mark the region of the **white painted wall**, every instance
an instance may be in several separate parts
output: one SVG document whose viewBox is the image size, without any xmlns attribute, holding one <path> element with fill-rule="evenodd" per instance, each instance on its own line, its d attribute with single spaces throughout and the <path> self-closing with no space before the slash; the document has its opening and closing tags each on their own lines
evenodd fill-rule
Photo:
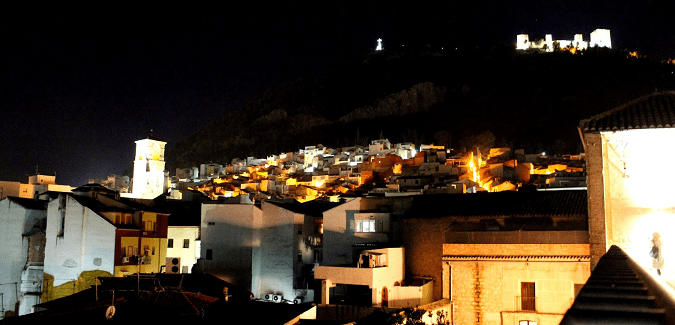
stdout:
<svg viewBox="0 0 675 325">
<path fill-rule="evenodd" d="M 46 210 L 35 210 L 27 209 L 15 202 L 10 198 L 0 199 L 0 248 L 2 252 L 0 262 L 0 292 L 3 297 L 0 316 L 2 320 L 5 311 L 11 310 L 15 310 L 15 305 L 18 299 L 17 295 L 21 281 L 21 274 L 26 264 L 28 253 L 28 238 L 21 235 L 32 227 L 34 222 L 46 218 Z"/>
<path fill-rule="evenodd" d="M 296 214 L 290 211 L 269 203 L 263 201 L 262 206 L 263 214 L 261 234 L 260 285 L 259 289 L 251 291 L 258 297 L 265 293 L 283 294 L 284 299 L 294 298 L 293 285 L 293 268 L 297 253 L 297 245 L 294 238 L 297 233 L 296 224 L 302 224 L 302 222 L 296 222 Z"/>
<path fill-rule="evenodd" d="M 262 297 L 265 293 L 281 294 L 285 300 L 292 300 L 296 298 L 301 298 L 305 301 L 314 301 L 314 292 L 307 287 L 294 289 L 294 278 L 300 276 L 304 265 L 314 263 L 313 248 L 305 239 L 311 235 L 313 224 L 313 217 L 291 211 L 267 202 L 262 202 L 263 216 L 262 220 L 259 277 L 259 285 L 252 290 L 256 298 Z"/>
<path fill-rule="evenodd" d="M 181 273 L 192 273 L 192 266 L 197 263 L 197 259 L 200 257 L 201 251 L 201 241 L 198 241 L 199 235 L 199 226 L 168 226 L 167 239 L 173 239 L 173 248 L 167 248 L 167 257 L 170 258 L 180 257 Z M 184 249 L 184 241 L 185 239 L 189 240 L 189 247 Z M 185 266 L 187 266 L 187 272 L 182 271 Z"/>
<path fill-rule="evenodd" d="M 352 245 L 360 243 L 383 242 L 388 242 L 391 234 L 390 213 L 385 213 L 367 212 L 379 205 L 386 205 L 387 200 L 373 200 L 357 198 L 324 212 L 323 261 L 322 265 L 335 265 L 352 264 L 353 260 Z M 362 220 L 364 219 L 370 219 L 374 220 L 378 228 L 376 232 L 356 232 L 356 220 Z"/>
<path fill-rule="evenodd" d="M 260 239 L 259 228 L 262 216 L 261 210 L 253 204 L 225 204 L 209 202 L 202 204 L 201 219 L 201 257 L 203 261 L 203 271 L 208 272 L 233 284 L 245 290 L 250 290 L 254 278 L 253 271 L 254 260 L 258 260 L 260 245 Z M 211 260 L 207 259 L 208 250 L 212 251 Z"/>
<path fill-rule="evenodd" d="M 58 229 L 60 215 L 59 206 L 59 198 L 52 200 L 48 206 L 44 272 L 54 276 L 54 287 L 70 281 L 76 280 L 81 273 L 85 271 L 101 270 L 114 274 L 115 237 L 116 227 L 108 221 L 80 203 L 69 194 L 59 194 L 66 197 L 65 223 L 63 236 L 58 236 Z"/>
</svg>

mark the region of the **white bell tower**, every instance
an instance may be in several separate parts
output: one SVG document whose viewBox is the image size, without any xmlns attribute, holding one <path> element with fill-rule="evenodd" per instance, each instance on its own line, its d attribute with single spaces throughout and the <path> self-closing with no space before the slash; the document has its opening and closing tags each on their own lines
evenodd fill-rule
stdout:
<svg viewBox="0 0 675 325">
<path fill-rule="evenodd" d="M 381 51 L 383 49 L 382 44 L 382 39 L 380 38 L 378 38 L 377 41 L 378 44 L 376 48 L 376 51 Z"/>
<path fill-rule="evenodd" d="M 166 142 L 162 141 L 151 134 L 148 138 L 136 141 L 136 153 L 134 163 L 133 183 L 131 196 L 135 198 L 148 199 L 153 199 L 164 193 L 165 187 L 165 167 L 164 154 Z"/>
</svg>

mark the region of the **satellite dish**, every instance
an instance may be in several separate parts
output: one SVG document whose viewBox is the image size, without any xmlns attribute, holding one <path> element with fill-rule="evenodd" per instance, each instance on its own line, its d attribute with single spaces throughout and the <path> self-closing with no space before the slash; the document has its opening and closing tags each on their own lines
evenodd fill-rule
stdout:
<svg viewBox="0 0 675 325">
<path fill-rule="evenodd" d="M 111 321 L 115 313 L 115 307 L 113 306 L 111 306 L 107 308 L 106 313 L 106 319 Z"/>
</svg>

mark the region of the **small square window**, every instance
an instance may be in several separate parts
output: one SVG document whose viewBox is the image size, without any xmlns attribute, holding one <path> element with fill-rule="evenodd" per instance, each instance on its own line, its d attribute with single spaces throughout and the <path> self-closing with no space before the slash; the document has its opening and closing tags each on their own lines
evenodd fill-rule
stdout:
<svg viewBox="0 0 675 325">
<path fill-rule="evenodd" d="M 189 243 L 190 243 L 189 239 L 184 239 L 183 248 L 189 248 Z"/>
<path fill-rule="evenodd" d="M 169 238 L 171 239 L 168 239 L 167 247 L 169 248 L 173 248 L 173 239 Z"/>
</svg>

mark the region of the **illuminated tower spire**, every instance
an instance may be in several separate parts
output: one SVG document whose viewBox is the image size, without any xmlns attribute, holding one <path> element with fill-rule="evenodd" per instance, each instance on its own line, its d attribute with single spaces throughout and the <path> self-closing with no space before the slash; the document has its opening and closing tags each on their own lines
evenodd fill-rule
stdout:
<svg viewBox="0 0 675 325">
<path fill-rule="evenodd" d="M 377 39 L 378 44 L 376 48 L 376 51 L 381 51 L 383 49 L 382 46 L 382 39 L 380 38 Z"/>
<path fill-rule="evenodd" d="M 164 171 L 165 167 L 164 156 L 164 152 L 166 143 L 151 134 L 148 138 L 136 141 L 136 153 L 134 163 L 134 170 L 132 192 L 132 197 L 147 199 L 152 199 L 163 193 L 165 188 L 165 175 Z"/>
</svg>

